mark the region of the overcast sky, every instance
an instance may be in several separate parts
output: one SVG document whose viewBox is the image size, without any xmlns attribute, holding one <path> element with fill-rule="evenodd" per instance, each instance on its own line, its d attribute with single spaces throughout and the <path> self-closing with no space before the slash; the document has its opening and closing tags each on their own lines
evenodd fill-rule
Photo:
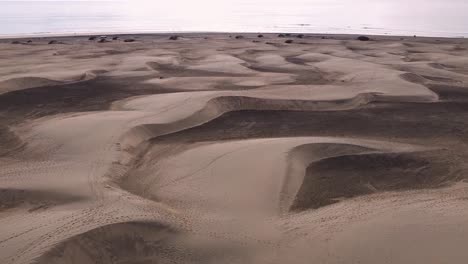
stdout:
<svg viewBox="0 0 468 264">
<path fill-rule="evenodd" d="M 20 31 L 30 31 L 85 30 L 96 26 L 87 26 L 88 23 L 113 29 L 126 27 L 130 30 L 138 29 L 183 30 L 215 30 L 274 29 L 278 27 L 286 28 L 296 25 L 307 25 L 312 27 L 308 30 L 331 30 L 349 28 L 384 29 L 390 32 L 397 30 L 451 32 L 468 32 L 468 0 L 98 0 L 0 0 L 0 33 Z M 24 4 L 16 5 L 20 2 L 34 2 L 34 5 Z M 82 2 L 96 2 L 92 7 Z M 50 2 L 61 2 L 52 6 Z"/>
</svg>

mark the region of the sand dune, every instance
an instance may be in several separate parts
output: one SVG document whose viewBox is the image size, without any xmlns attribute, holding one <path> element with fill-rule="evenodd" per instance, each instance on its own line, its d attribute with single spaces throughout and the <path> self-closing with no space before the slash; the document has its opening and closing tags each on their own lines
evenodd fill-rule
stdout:
<svg viewBox="0 0 468 264">
<path fill-rule="evenodd" d="M 468 256 L 464 246 L 468 241 L 468 188 L 467 183 L 468 96 L 467 43 L 461 39 L 442 39 L 375 37 L 375 41 L 359 42 L 352 36 L 308 36 L 289 45 L 275 35 L 266 34 L 262 40 L 251 34 L 237 40 L 225 34 L 187 34 L 175 42 L 164 35 L 139 35 L 132 44 L 118 40 L 106 43 L 91 42 L 85 37 L 63 37 L 60 45 L 48 45 L 49 39 L 35 39 L 31 45 L 12 45 L 10 40 L 1 40 L 0 77 L 0 263 L 139 263 L 465 263 Z"/>
<path fill-rule="evenodd" d="M 310 208 L 318 208 L 351 197 L 384 191 L 401 190 L 440 187 L 451 182 L 452 180 L 457 179 L 457 175 L 452 175 L 449 170 L 447 164 L 438 164 L 431 159 L 429 159 L 418 153 L 407 154 L 393 153 L 373 153 L 369 154 L 352 154 L 333 157 L 320 160 L 311 164 L 307 167 L 306 176 L 293 204 L 291 209 L 296 210 L 302 210 Z"/>
<path fill-rule="evenodd" d="M 122 263 L 143 263 L 147 259 L 163 262 L 173 257 L 170 252 L 175 250 L 175 245 L 164 245 L 174 236 L 173 232 L 168 227 L 154 223 L 149 223 L 127 222 L 129 223 L 115 224 L 97 228 L 69 239 L 51 250 L 39 259 L 36 263 L 112 263 L 117 260 Z"/>
<path fill-rule="evenodd" d="M 51 86 L 60 84 L 60 82 L 52 80 L 46 79 L 48 78 L 32 77 L 24 77 L 22 78 L 16 78 L 10 79 L 0 82 L 0 88 L 3 94 L 4 93 L 12 91 L 36 87 L 47 86 Z"/>
</svg>

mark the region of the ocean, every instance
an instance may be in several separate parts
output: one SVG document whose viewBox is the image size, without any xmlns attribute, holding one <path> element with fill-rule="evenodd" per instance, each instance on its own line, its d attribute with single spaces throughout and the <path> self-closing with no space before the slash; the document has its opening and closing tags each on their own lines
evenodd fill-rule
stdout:
<svg viewBox="0 0 468 264">
<path fill-rule="evenodd" d="M 468 1 L 464 0 L 303 0 L 188 0 L 156 1 L 143 0 L 129 1 L 0 1 L 0 36 L 100 33 L 146 33 L 169 32 L 278 32 L 375 34 L 384 35 L 409 35 L 451 37 L 468 37 Z"/>
</svg>

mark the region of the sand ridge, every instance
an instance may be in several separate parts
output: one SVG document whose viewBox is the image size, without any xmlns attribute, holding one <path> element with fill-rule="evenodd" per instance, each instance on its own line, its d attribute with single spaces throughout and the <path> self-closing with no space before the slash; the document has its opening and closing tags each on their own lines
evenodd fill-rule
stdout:
<svg viewBox="0 0 468 264">
<path fill-rule="evenodd" d="M 189 34 L 173 42 L 165 35 L 138 35 L 131 44 L 119 40 L 106 43 L 93 42 L 84 37 L 64 37 L 61 44 L 48 45 L 48 39 L 34 39 L 32 44 L 17 45 L 1 40 L 0 122 L 0 262 L 5 263 L 282 263 L 310 263 L 311 258 L 318 263 L 438 263 L 444 260 L 462 264 L 468 256 L 461 245 L 468 240 L 468 227 L 465 222 L 468 197 L 466 183 L 468 92 L 467 42 L 459 39 L 439 39 L 379 37 L 369 42 L 356 41 L 354 36 L 307 36 L 288 44 L 272 33 L 259 40 L 254 34 L 238 40 L 227 34 Z"/>
</svg>

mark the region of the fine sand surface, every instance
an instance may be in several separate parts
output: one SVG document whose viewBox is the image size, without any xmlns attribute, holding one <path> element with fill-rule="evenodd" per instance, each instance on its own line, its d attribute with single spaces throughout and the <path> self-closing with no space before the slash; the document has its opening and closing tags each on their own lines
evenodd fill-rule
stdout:
<svg viewBox="0 0 468 264">
<path fill-rule="evenodd" d="M 468 40 L 458 39 L 377 37 L 367 42 L 356 41 L 354 36 L 307 36 L 303 38 L 249 35 L 239 38 L 225 34 L 187 34 L 174 41 L 163 35 L 121 36 L 119 40 L 102 43 L 83 37 L 54 38 L 59 44 L 47 44 L 53 39 L 21 39 L 19 44 L 12 44 L 12 40 L 0 40 L 0 263 L 77 264 L 221 263 L 296 264 L 324 263 L 369 264 L 382 263 L 415 264 L 466 263 L 468 238 Z M 123 42 L 132 36 L 136 42 Z"/>
</svg>

